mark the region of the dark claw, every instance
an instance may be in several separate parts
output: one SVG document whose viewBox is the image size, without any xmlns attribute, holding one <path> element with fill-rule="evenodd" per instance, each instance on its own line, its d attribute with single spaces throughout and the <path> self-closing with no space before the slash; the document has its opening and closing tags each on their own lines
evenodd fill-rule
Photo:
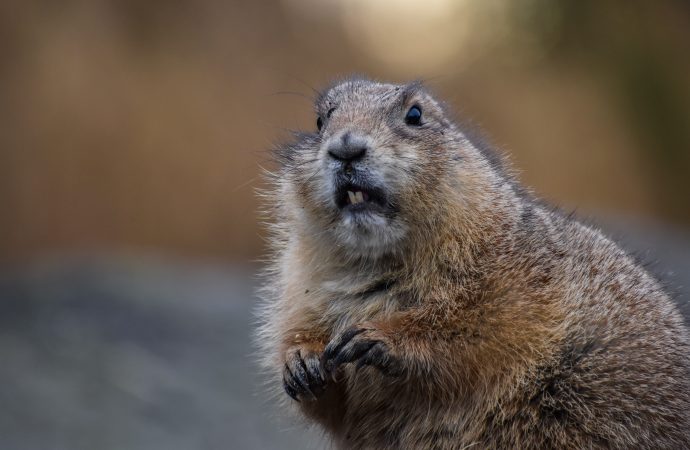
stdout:
<svg viewBox="0 0 690 450">
<path fill-rule="evenodd" d="M 302 357 L 300 351 L 296 351 L 289 354 L 283 372 L 283 381 L 285 390 L 290 397 L 298 401 L 301 399 L 316 400 L 317 396 L 322 393 L 324 389 L 325 379 L 321 372 L 319 358 L 314 354 L 310 354 L 305 358 Z"/>
<path fill-rule="evenodd" d="M 392 358 L 386 347 L 382 342 L 378 342 L 365 354 L 357 361 L 357 370 L 364 366 L 372 366 L 378 368 L 384 375 L 391 376 L 400 376 L 403 372 L 397 359 Z"/>
<path fill-rule="evenodd" d="M 355 361 L 367 353 L 376 343 L 376 341 L 366 340 L 354 340 L 356 341 L 351 341 L 342 348 L 332 363 L 333 367 L 338 367 L 343 364 Z"/>
<path fill-rule="evenodd" d="M 318 357 L 314 356 L 302 361 L 303 365 L 308 377 L 308 383 L 312 391 L 315 395 L 319 395 L 323 391 L 325 382 L 325 378 L 321 370 L 321 366 Z"/>
<path fill-rule="evenodd" d="M 384 345 L 379 342 L 372 346 L 358 361 L 356 366 L 358 369 L 364 366 L 370 365 L 378 367 L 384 370 L 388 365 L 389 359 L 388 354 Z"/>
<path fill-rule="evenodd" d="M 299 383 L 295 378 L 289 368 L 287 363 L 284 368 L 283 384 L 286 391 L 292 398 L 299 402 L 300 401 L 298 397 L 299 393 L 303 390 L 302 386 Z"/>
<path fill-rule="evenodd" d="M 352 338 L 367 330 L 364 328 L 351 328 L 341 334 L 330 342 L 326 347 L 323 354 L 324 368 L 327 373 L 331 373 L 333 369 L 337 367 L 334 363 L 333 358 L 340 353 L 342 348 L 351 341 Z"/>
<path fill-rule="evenodd" d="M 298 353 L 297 358 L 291 362 L 291 368 L 288 362 L 288 368 L 292 374 L 295 380 L 299 385 L 301 391 L 308 394 L 312 397 L 315 398 L 315 397 L 310 388 L 308 376 L 303 362 Z"/>
<path fill-rule="evenodd" d="M 366 366 L 373 366 L 380 370 L 383 374 L 393 376 L 399 375 L 402 371 L 397 360 L 393 358 L 386 343 L 378 339 L 373 339 L 364 335 L 357 337 L 363 332 L 371 329 L 365 328 L 351 328 L 332 340 L 326 347 L 322 361 L 324 369 L 332 378 L 339 366 L 356 361 L 356 370 Z"/>
<path fill-rule="evenodd" d="M 297 391 L 291 387 L 288 383 L 286 379 L 283 380 L 283 385 L 284 389 L 289 396 L 294 400 L 298 402 L 300 402 L 299 397 L 298 399 Z"/>
</svg>

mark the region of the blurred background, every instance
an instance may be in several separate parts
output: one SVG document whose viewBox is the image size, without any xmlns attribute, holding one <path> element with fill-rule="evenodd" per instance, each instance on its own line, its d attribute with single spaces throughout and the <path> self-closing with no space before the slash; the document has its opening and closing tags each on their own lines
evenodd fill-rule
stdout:
<svg viewBox="0 0 690 450">
<path fill-rule="evenodd" d="M 597 224 L 637 256 L 667 285 L 685 311 L 690 288 L 690 8 L 688 1 L 538 0 L 341 0 L 197 1 L 67 0 L 62 2 L 5 0 L 0 3 L 0 257 L 0 447 L 4 449 L 131 449 L 322 448 L 320 437 L 279 416 L 262 395 L 250 339 L 256 270 L 264 248 L 254 189 L 261 186 L 260 167 L 273 168 L 267 149 L 294 129 L 315 128 L 310 97 L 333 78 L 356 73 L 398 82 L 421 78 L 461 116 L 470 120 L 513 159 L 522 180 L 545 198 Z"/>
</svg>

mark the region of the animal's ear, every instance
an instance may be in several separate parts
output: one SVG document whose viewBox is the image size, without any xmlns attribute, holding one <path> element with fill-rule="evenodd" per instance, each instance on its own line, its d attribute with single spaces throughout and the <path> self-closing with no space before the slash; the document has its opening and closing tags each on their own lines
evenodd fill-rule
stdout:
<svg viewBox="0 0 690 450">
<path fill-rule="evenodd" d="M 414 81 L 402 86 L 402 97 L 404 102 L 407 102 L 415 96 L 425 91 L 423 83 L 420 81 Z"/>
<path fill-rule="evenodd" d="M 315 106 L 319 112 L 325 114 L 332 105 L 334 90 L 340 83 L 336 82 L 332 82 L 321 90 L 318 91 L 314 90 L 315 94 Z"/>
<path fill-rule="evenodd" d="M 354 89 L 355 87 L 363 82 L 367 83 L 372 81 L 364 76 L 355 74 L 333 80 L 320 91 L 312 90 L 316 93 L 315 104 L 320 112 L 324 114 L 328 111 L 328 109 L 336 105 L 337 101 L 336 97 L 340 91 L 348 89 Z"/>
</svg>

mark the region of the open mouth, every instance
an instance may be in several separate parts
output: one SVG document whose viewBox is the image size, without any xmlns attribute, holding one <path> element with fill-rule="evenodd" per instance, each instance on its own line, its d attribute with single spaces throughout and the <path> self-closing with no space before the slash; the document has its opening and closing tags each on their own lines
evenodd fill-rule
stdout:
<svg viewBox="0 0 690 450">
<path fill-rule="evenodd" d="M 336 193 L 336 204 L 341 210 L 346 209 L 355 211 L 358 210 L 363 210 L 371 208 L 378 209 L 383 209 L 388 205 L 384 193 L 380 188 L 360 186 L 349 184 L 340 187 Z"/>
</svg>

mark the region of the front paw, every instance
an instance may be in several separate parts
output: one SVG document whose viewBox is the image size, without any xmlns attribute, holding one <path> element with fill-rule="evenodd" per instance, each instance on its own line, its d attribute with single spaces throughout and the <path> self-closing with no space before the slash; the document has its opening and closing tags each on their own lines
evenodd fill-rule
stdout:
<svg viewBox="0 0 690 450">
<path fill-rule="evenodd" d="M 400 371 L 399 359 L 394 356 L 391 350 L 392 346 L 388 338 L 373 326 L 366 324 L 350 328 L 333 338 L 325 348 L 322 359 L 322 367 L 329 376 L 334 377 L 337 370 L 342 364 L 356 362 L 356 368 L 359 369 L 364 366 L 372 366 L 377 368 L 386 375 L 398 375 Z"/>
<path fill-rule="evenodd" d="M 323 392 L 325 385 L 325 376 L 321 369 L 319 354 L 304 348 L 295 347 L 288 350 L 286 358 L 286 362 L 283 371 L 283 385 L 286 392 L 290 397 L 297 401 L 306 400 L 314 401 Z"/>
</svg>

